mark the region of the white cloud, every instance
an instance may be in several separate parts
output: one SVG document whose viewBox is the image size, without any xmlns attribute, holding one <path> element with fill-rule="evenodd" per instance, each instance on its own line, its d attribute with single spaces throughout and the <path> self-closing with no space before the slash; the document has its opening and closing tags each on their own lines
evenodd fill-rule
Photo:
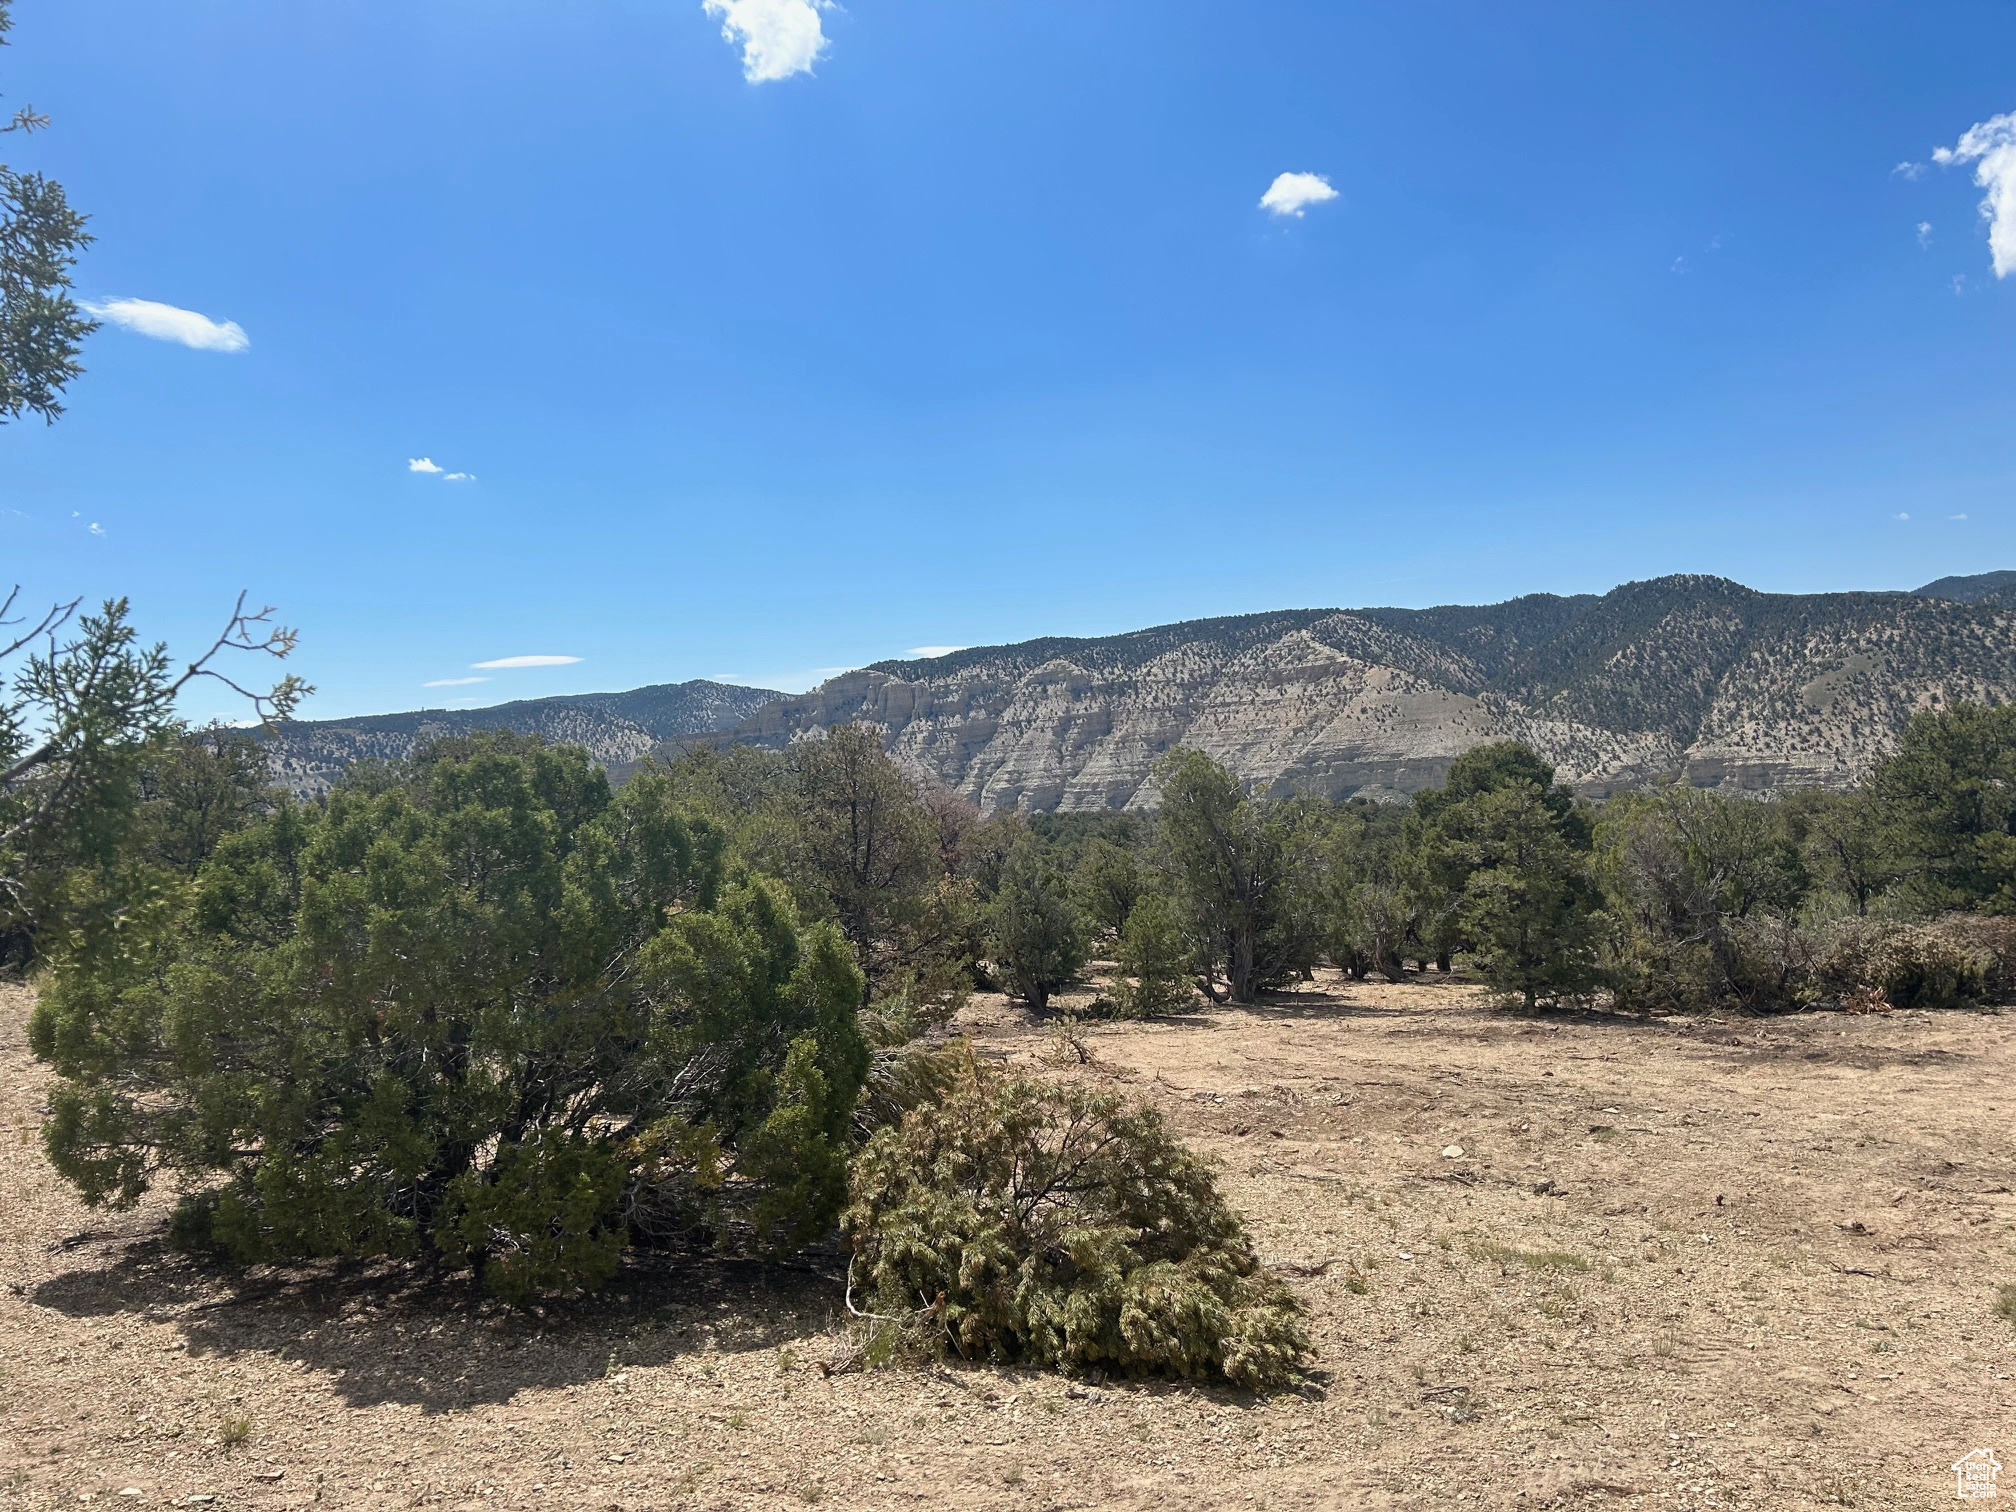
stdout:
<svg viewBox="0 0 2016 1512">
<path fill-rule="evenodd" d="M 1932 154 L 1934 161 L 1944 166 L 1965 162 L 1975 162 L 1975 183 L 1987 191 L 1980 205 L 1981 216 L 1989 222 L 1989 242 L 1994 272 L 1999 279 L 2016 271 L 2016 113 L 2007 113 L 1970 127 L 1952 148 L 1939 147 Z"/>
<path fill-rule="evenodd" d="M 1302 172 L 1285 172 L 1277 176 L 1259 202 L 1261 207 L 1278 216 L 1302 217 L 1307 206 L 1340 197 L 1324 175 Z"/>
<path fill-rule="evenodd" d="M 106 533 L 103 528 L 99 523 L 93 522 L 87 528 L 89 534 L 102 537 Z"/>
<path fill-rule="evenodd" d="M 476 663 L 471 666 L 477 670 L 513 669 L 570 665 L 581 662 L 583 658 L 577 656 L 559 655 L 528 655 L 500 658 Z"/>
<path fill-rule="evenodd" d="M 1908 521 L 1913 517 L 1907 512 L 1900 512 L 1894 517 L 1900 521 Z"/>
<path fill-rule="evenodd" d="M 811 69 L 829 42 L 823 33 L 820 10 L 830 8 L 829 0 L 704 0 L 705 14 L 722 19 L 722 36 L 732 44 L 741 45 L 744 76 L 751 83 L 779 81 Z"/>
<path fill-rule="evenodd" d="M 1952 521 L 1966 521 L 1970 517 L 1965 513 L 1951 514 L 1947 518 Z"/>
<path fill-rule="evenodd" d="M 235 321 L 214 321 L 200 313 L 149 300 L 117 299 L 83 305 L 91 315 L 153 339 L 174 342 L 196 349 L 238 354 L 250 349 L 249 337 Z"/>
<path fill-rule="evenodd" d="M 1897 164 L 1892 171 L 1892 175 L 1901 176 L 1909 180 L 1916 180 L 1922 177 L 1928 169 L 1926 164 L 1908 161 L 1904 161 Z"/>
<path fill-rule="evenodd" d="M 1923 248 L 1929 248 L 1931 244 L 1933 227 L 1929 221 L 1920 221 L 1915 227 L 1918 244 Z"/>
<path fill-rule="evenodd" d="M 423 686 L 428 688 L 464 686 L 489 682 L 489 677 L 479 676 L 460 677 L 436 679 L 425 682 Z"/>
<path fill-rule="evenodd" d="M 444 470 L 428 457 L 409 459 L 408 466 L 409 472 L 420 474 L 441 474 Z"/>
<path fill-rule="evenodd" d="M 448 472 L 443 479 L 447 482 L 468 482 L 476 480 L 471 472 Z"/>
<path fill-rule="evenodd" d="M 923 646 L 910 649 L 906 654 L 913 657 L 930 659 L 951 654 L 967 648 L 963 646 Z"/>
</svg>

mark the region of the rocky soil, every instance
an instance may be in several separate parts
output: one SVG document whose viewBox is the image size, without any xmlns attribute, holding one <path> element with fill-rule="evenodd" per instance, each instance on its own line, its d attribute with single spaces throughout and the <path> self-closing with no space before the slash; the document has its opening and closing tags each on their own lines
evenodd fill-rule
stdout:
<svg viewBox="0 0 2016 1512">
<path fill-rule="evenodd" d="M 25 991 L 0 991 L 0 1506 L 922 1508 L 1929 1508 L 1954 1502 L 1953 1461 L 1982 1447 L 2016 1467 L 2016 1326 L 1993 1312 L 1998 1285 L 2016 1279 L 2016 1017 L 1924 1014 L 1655 1023 L 1506 1012 L 1459 985 L 1321 983 L 1263 1007 L 1059 1034 L 995 1000 L 977 1000 L 963 1020 L 984 1052 L 1049 1075 L 1097 1077 L 1157 1102 L 1218 1161 L 1262 1255 L 1291 1278 L 1309 1308 L 1318 1370 L 1303 1393 L 1268 1399 L 1189 1385 L 1095 1384 L 974 1365 L 826 1375 L 847 1350 L 834 1269 L 701 1264 L 627 1272 L 604 1298 L 535 1319 L 498 1314 L 461 1287 L 393 1271 L 225 1274 L 172 1255 L 161 1244 L 162 1202 L 125 1215 L 87 1211 L 51 1175 L 36 1145 L 44 1076 L 24 1052 Z"/>
</svg>

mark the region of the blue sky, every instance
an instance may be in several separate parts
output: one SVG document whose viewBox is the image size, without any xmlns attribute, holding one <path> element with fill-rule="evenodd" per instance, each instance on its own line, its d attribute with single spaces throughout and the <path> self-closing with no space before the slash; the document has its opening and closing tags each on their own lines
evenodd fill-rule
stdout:
<svg viewBox="0 0 2016 1512">
<path fill-rule="evenodd" d="M 0 428 L 0 564 L 35 597 L 129 593 L 148 632 L 194 641 L 245 587 L 300 627 L 314 715 L 486 701 L 705 676 L 784 687 L 911 649 L 1085 633 L 1285 606 L 1475 602 L 1699 570 L 1778 590 L 1907 587 L 1941 574 L 2016 566 L 2016 277 L 1998 278 L 1981 202 L 1999 174 L 2016 200 L 2016 5 L 1994 3 L 1340 3 L 946 0 L 567 0 L 20 0 L 0 91 L 56 118 L 10 157 L 62 179 L 99 234 L 78 288 L 122 318 L 93 339 L 63 422 Z M 1261 204 L 1283 173 L 1321 176 L 1332 198 Z"/>
</svg>

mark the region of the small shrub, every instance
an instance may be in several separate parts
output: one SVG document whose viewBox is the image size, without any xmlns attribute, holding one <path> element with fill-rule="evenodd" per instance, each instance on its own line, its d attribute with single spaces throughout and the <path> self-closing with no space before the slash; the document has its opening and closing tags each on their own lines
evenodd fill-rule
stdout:
<svg viewBox="0 0 2016 1512">
<path fill-rule="evenodd" d="M 1974 1005 L 1986 999 L 1995 964 L 1993 957 L 1954 938 L 1938 927 L 1858 918 L 1835 926 L 1821 946 L 1816 972 L 1823 992 L 1838 1001 L 1868 1003 L 1872 992 L 1893 1008 L 1948 1008 Z"/>
<path fill-rule="evenodd" d="M 240 1447 L 249 1440 L 251 1433 L 251 1421 L 249 1416 L 237 1415 L 225 1419 L 220 1427 L 219 1440 L 223 1447 L 230 1449 Z"/>
<path fill-rule="evenodd" d="M 1158 1113 L 1105 1093 L 974 1074 L 942 1102 L 913 1109 L 900 1126 L 877 1133 L 855 1163 L 852 1203 L 844 1218 L 855 1249 L 854 1272 L 879 1315 L 908 1316 L 965 1357 L 1139 1375 L 1224 1379 L 1261 1389 L 1295 1381 L 1309 1349 L 1298 1303 L 1283 1284 L 1262 1272 L 1204 1164 L 1171 1137 Z"/>
<path fill-rule="evenodd" d="M 1090 955 L 1090 938 L 1086 922 L 1071 899 L 1066 881 L 1048 868 L 1036 843 L 1025 840 L 1009 854 L 990 913 L 989 941 L 994 961 L 1010 994 L 1040 1013 L 1046 1011 L 1051 997 L 1075 980 Z"/>
<path fill-rule="evenodd" d="M 2008 1004 L 2016 1001 L 2016 916 L 1956 914 L 1944 917 L 1931 926 L 1940 935 L 1971 953 L 1983 965 L 1984 979 L 1981 1000 L 1984 1004 Z"/>
<path fill-rule="evenodd" d="M 1176 1011 L 1193 1003 L 1197 993 L 1188 969 L 1188 954 L 1173 906 L 1163 897 L 1152 895 L 1142 898 L 1129 915 L 1119 943 L 1117 971 L 1112 993 L 1116 1011 L 1123 1018 L 1145 1018 Z"/>
<path fill-rule="evenodd" d="M 2016 1323 L 2016 1283 L 2009 1283 L 2000 1287 L 1996 1304 L 1994 1310 L 1997 1315 L 2012 1323 Z"/>
</svg>

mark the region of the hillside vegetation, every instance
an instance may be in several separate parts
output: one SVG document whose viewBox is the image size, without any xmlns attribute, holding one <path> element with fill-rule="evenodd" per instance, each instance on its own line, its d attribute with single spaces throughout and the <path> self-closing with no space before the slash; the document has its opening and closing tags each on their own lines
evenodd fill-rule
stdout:
<svg viewBox="0 0 2016 1512">
<path fill-rule="evenodd" d="M 428 710 L 317 721 L 287 721 L 265 737 L 275 780 L 299 797 L 324 792 L 347 768 L 360 761 L 397 762 L 428 741 L 497 729 L 583 747 L 604 767 L 624 772 L 666 740 L 723 729 L 783 694 L 695 679 L 686 683 L 654 685 L 619 693 L 554 696 L 470 710 Z"/>
</svg>

